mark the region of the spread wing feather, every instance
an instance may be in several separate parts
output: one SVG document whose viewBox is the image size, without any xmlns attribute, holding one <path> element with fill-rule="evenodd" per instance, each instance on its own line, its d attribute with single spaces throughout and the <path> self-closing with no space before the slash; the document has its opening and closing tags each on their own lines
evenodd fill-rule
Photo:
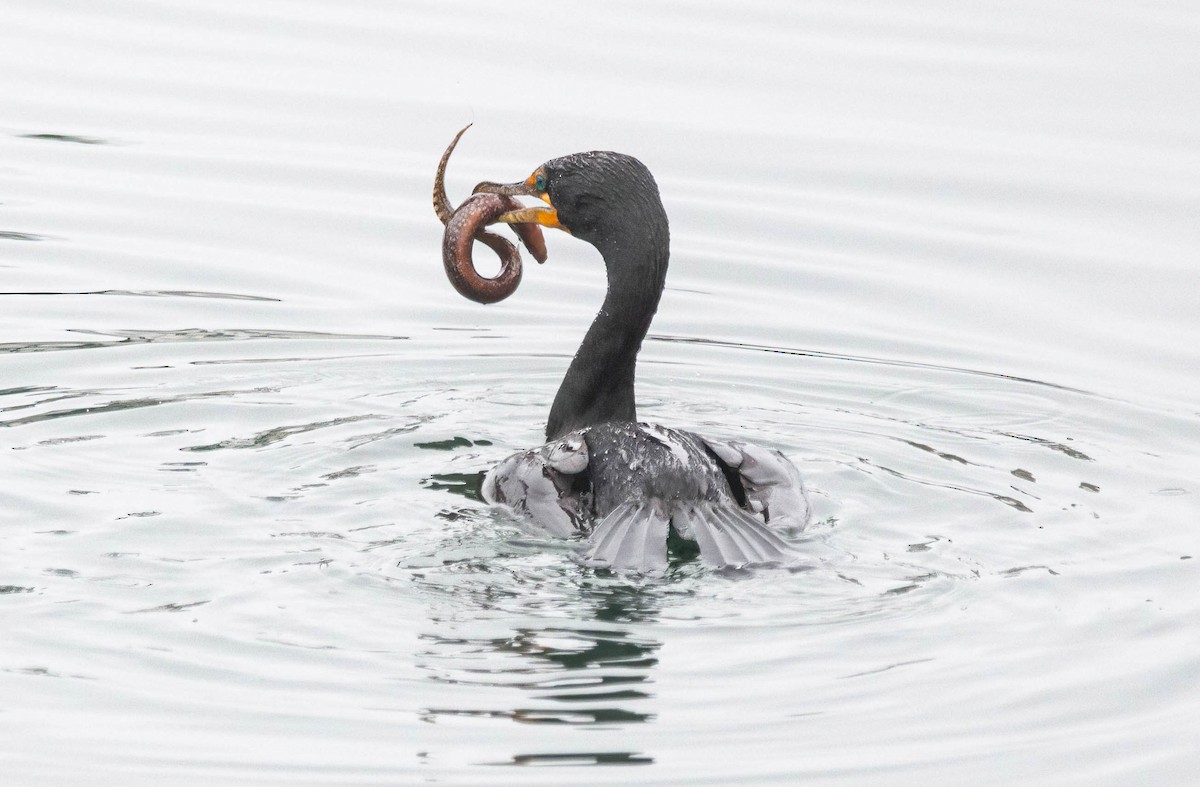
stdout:
<svg viewBox="0 0 1200 787">
<path fill-rule="evenodd" d="M 720 441 L 701 438 L 714 455 L 741 481 L 749 508 L 762 515 L 772 528 L 787 528 L 801 530 L 808 524 L 811 513 L 809 501 L 799 471 L 780 451 L 738 441 Z"/>
<path fill-rule="evenodd" d="M 793 555 L 789 545 L 755 516 L 741 509 L 728 504 L 712 503 L 681 508 L 671 521 L 681 536 L 695 540 L 700 549 L 702 560 L 715 567 L 729 567 L 786 562 Z"/>
<path fill-rule="evenodd" d="M 654 502 L 626 502 L 616 507 L 596 526 L 591 535 L 582 561 L 585 565 L 608 568 L 620 572 L 647 574 L 661 573 L 667 566 L 667 541 L 669 520 Z"/>
</svg>

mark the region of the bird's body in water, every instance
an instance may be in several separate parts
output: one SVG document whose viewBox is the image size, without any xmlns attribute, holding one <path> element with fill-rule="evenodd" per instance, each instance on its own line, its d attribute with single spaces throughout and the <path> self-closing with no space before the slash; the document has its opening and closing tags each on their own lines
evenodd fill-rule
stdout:
<svg viewBox="0 0 1200 787">
<path fill-rule="evenodd" d="M 500 221 L 558 227 L 598 248 L 606 264 L 608 284 L 605 299 L 570 365 L 551 407 L 544 445 L 509 456 L 486 475 L 482 493 L 487 501 L 507 506 L 535 530 L 562 537 L 583 534 L 587 539 L 584 562 L 621 571 L 653 573 L 666 568 L 669 535 L 696 545 L 703 559 L 718 567 L 785 561 L 790 548 L 777 531 L 800 529 L 807 523 L 810 508 L 797 470 L 780 452 L 738 442 L 710 440 L 687 431 L 638 422 L 634 394 L 636 358 L 662 295 L 669 258 L 669 224 L 653 177 L 640 161 L 624 154 L 600 151 L 567 156 L 544 163 L 525 181 L 507 185 L 480 183 L 476 193 L 535 196 L 548 204 L 502 214 Z"/>
</svg>

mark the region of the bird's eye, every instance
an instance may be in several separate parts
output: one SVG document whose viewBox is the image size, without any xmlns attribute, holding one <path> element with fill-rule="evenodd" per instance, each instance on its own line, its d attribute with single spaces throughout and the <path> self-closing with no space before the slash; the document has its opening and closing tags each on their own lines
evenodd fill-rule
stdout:
<svg viewBox="0 0 1200 787">
<path fill-rule="evenodd" d="M 538 173 L 535 178 L 535 189 L 540 192 L 546 192 L 546 179 L 544 174 Z"/>
</svg>

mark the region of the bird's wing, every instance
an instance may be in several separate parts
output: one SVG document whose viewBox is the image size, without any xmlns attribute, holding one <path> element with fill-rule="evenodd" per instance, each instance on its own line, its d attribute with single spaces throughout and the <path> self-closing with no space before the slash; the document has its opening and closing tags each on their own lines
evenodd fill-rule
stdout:
<svg viewBox="0 0 1200 787">
<path fill-rule="evenodd" d="M 791 547 L 781 537 L 754 515 L 730 503 L 704 501 L 693 505 L 682 506 L 674 512 L 671 523 L 682 537 L 696 541 L 703 559 L 708 564 L 718 568 L 789 562 L 793 555 Z"/>
<path fill-rule="evenodd" d="M 799 471 L 780 451 L 738 441 L 719 441 L 701 437 L 705 444 L 728 470 L 729 474 L 740 480 L 745 493 L 747 507 L 754 513 L 760 514 L 772 528 L 788 528 L 801 531 L 808 524 L 811 512 L 809 501 Z"/>
<path fill-rule="evenodd" d="M 558 537 L 568 537 L 585 529 L 590 504 L 585 494 L 573 492 L 573 477 L 587 469 L 589 459 L 587 446 L 580 432 L 573 432 L 560 439 L 529 451 L 520 452 L 505 459 L 486 474 L 481 491 L 485 500 L 490 503 L 505 505 L 521 518 L 532 531 Z"/>
<path fill-rule="evenodd" d="M 608 568 L 622 573 L 659 574 L 666 570 L 668 526 L 673 526 L 681 537 L 697 542 L 703 561 L 716 568 L 737 567 L 791 562 L 795 554 L 787 542 L 755 516 L 731 503 L 708 501 L 678 507 L 668 516 L 658 500 L 622 503 L 600 522 L 590 536 L 583 560 L 584 565 Z"/>
<path fill-rule="evenodd" d="M 595 527 L 588 540 L 588 546 L 581 560 L 585 565 L 607 568 L 624 573 L 661 574 L 667 567 L 667 541 L 669 520 L 656 501 L 625 502 L 616 507 Z"/>
</svg>

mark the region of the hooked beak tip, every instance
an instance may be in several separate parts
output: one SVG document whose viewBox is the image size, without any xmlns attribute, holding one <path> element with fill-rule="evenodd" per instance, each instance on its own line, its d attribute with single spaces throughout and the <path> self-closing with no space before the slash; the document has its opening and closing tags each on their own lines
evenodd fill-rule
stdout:
<svg viewBox="0 0 1200 787">
<path fill-rule="evenodd" d="M 477 184 L 471 193 L 489 193 L 510 196 L 535 196 L 524 182 L 505 184 L 485 181 Z"/>
</svg>

